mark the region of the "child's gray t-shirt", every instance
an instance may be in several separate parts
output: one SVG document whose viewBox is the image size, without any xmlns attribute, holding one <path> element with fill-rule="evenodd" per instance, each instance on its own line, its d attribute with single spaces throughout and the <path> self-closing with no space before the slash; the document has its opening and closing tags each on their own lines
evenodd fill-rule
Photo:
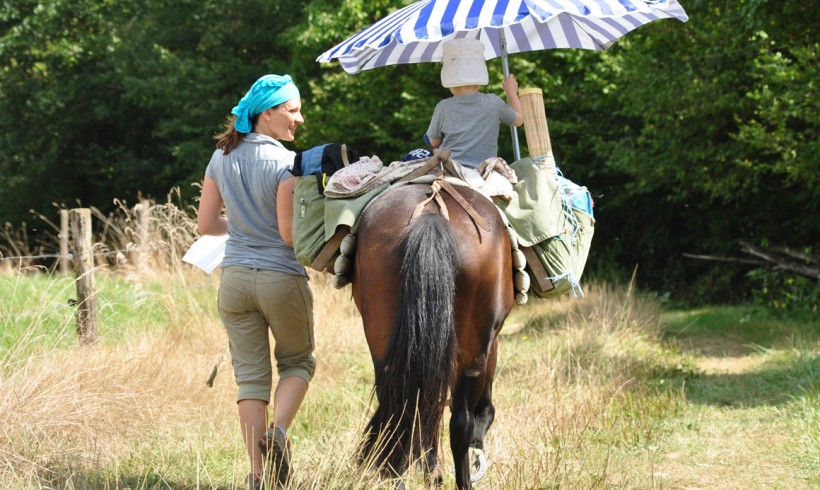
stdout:
<svg viewBox="0 0 820 490">
<path fill-rule="evenodd" d="M 498 139 L 500 122 L 510 125 L 515 121 L 516 115 L 515 111 L 495 94 L 480 93 L 454 96 L 439 102 L 436 106 L 427 133 L 428 139 L 442 139 L 440 149 L 450 149 L 452 158 L 464 166 L 475 168 L 486 159 L 498 156 Z"/>
<path fill-rule="evenodd" d="M 290 175 L 296 153 L 286 149 L 278 140 L 261 134 L 248 133 L 237 147 L 226 156 L 220 148 L 214 152 L 206 170 L 206 175 L 214 180 L 223 199 L 228 220 L 228 240 L 226 244 L 225 256 L 221 266 L 238 265 L 266 270 L 273 270 L 295 275 L 306 276 L 306 271 L 298 261 L 292 248 L 285 243 L 279 232 L 276 205 L 278 184 Z"/>
</svg>

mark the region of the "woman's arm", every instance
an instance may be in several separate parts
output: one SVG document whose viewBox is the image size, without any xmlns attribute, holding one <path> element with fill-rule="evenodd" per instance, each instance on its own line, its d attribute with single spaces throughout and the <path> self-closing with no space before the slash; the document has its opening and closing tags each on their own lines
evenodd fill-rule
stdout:
<svg viewBox="0 0 820 490">
<path fill-rule="evenodd" d="M 227 218 L 220 215 L 223 208 L 224 202 L 220 193 L 214 180 L 206 176 L 204 179 L 200 201 L 197 216 L 197 222 L 198 230 L 201 235 L 224 235 L 228 233 L 228 225 Z"/>
<path fill-rule="evenodd" d="M 293 177 L 288 177 L 280 182 L 277 192 L 277 218 L 280 234 L 286 244 L 293 248 L 293 237 L 292 233 L 294 212 L 293 201 L 293 196 L 295 181 Z"/>
</svg>

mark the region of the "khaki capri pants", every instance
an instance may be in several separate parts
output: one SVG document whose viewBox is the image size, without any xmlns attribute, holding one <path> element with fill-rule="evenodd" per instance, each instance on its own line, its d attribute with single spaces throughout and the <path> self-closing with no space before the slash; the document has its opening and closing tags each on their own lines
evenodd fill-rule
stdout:
<svg viewBox="0 0 820 490">
<path fill-rule="evenodd" d="M 313 296 L 308 284 L 308 278 L 269 270 L 262 270 L 241 266 L 226 266 L 222 271 L 218 300 L 219 313 L 227 331 L 233 367 L 238 388 L 237 400 L 254 399 L 270 402 L 272 375 L 269 329 L 274 339 L 274 356 L 279 379 L 297 375 L 309 383 L 315 371 L 314 347 Z"/>
</svg>

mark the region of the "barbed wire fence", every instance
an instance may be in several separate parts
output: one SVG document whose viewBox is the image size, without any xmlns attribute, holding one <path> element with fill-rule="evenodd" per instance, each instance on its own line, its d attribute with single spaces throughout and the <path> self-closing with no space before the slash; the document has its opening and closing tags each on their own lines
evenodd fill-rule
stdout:
<svg viewBox="0 0 820 490">
<path fill-rule="evenodd" d="M 76 299 L 69 299 L 65 306 L 55 305 L 49 308 L 56 310 L 67 306 L 75 308 L 78 335 L 81 344 L 92 344 L 98 341 L 97 310 L 98 293 L 96 289 L 95 272 L 101 267 L 108 266 L 121 267 L 131 275 L 140 276 L 151 274 L 160 267 L 178 271 L 183 253 L 197 237 L 195 223 L 184 210 L 172 203 L 169 193 L 169 203 L 157 205 L 144 198 L 133 208 L 118 200 L 119 216 L 106 215 L 93 208 L 60 209 L 59 253 L 38 253 L 27 255 L 20 253 L 10 256 L 0 256 L 0 265 L 18 272 L 45 271 L 67 275 L 73 270 L 76 289 Z M 166 292 L 162 296 L 174 294 L 183 288 L 198 288 L 213 284 L 209 273 L 197 284 L 188 284 Z M 92 242 L 92 215 L 103 224 L 98 229 L 98 241 Z M 17 317 L 45 311 L 41 308 L 37 310 L 3 314 L 4 317 Z M 41 263 L 50 259 L 54 261 L 49 267 Z M 56 228 L 46 217 L 40 217 Z"/>
</svg>

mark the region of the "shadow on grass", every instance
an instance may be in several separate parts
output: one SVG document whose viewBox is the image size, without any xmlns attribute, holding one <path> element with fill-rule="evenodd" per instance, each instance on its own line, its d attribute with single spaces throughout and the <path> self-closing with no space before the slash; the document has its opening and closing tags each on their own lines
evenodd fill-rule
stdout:
<svg viewBox="0 0 820 490">
<path fill-rule="evenodd" d="M 696 375 L 689 380 L 685 388 L 687 398 L 690 402 L 704 404 L 737 408 L 760 406 L 778 406 L 788 403 L 809 393 L 817 391 L 820 378 L 820 355 L 791 355 L 785 358 L 769 361 L 747 372 L 731 373 L 713 373 Z"/>
<path fill-rule="evenodd" d="M 112 490 L 119 489 L 142 490 L 245 490 L 244 482 L 235 484 L 223 484 L 191 481 L 178 481 L 166 478 L 159 474 L 153 473 L 129 476 L 130 475 L 121 475 L 116 478 L 101 477 L 97 474 L 78 471 L 72 471 L 70 479 L 62 478 L 55 478 L 50 481 L 50 488 L 71 488 L 77 490 Z M 195 480 L 194 476 L 189 480 Z"/>
<path fill-rule="evenodd" d="M 775 349 L 801 342 L 808 345 L 820 343 L 820 323 L 792 322 L 770 318 L 765 311 L 749 307 L 720 306 L 692 310 L 671 312 L 665 316 L 663 337 L 667 340 L 673 340 L 685 351 L 696 355 L 714 357 L 735 357 L 759 353 L 761 349 Z"/>
<path fill-rule="evenodd" d="M 820 356 L 817 349 L 820 344 L 820 326 L 808 323 L 782 321 L 768 316 L 765 312 L 745 307 L 713 307 L 670 313 L 664 323 L 664 339 L 678 346 L 683 352 L 695 357 L 701 368 L 701 373 L 692 377 L 684 389 L 690 402 L 730 407 L 779 406 L 817 390 L 820 377 Z"/>
</svg>

